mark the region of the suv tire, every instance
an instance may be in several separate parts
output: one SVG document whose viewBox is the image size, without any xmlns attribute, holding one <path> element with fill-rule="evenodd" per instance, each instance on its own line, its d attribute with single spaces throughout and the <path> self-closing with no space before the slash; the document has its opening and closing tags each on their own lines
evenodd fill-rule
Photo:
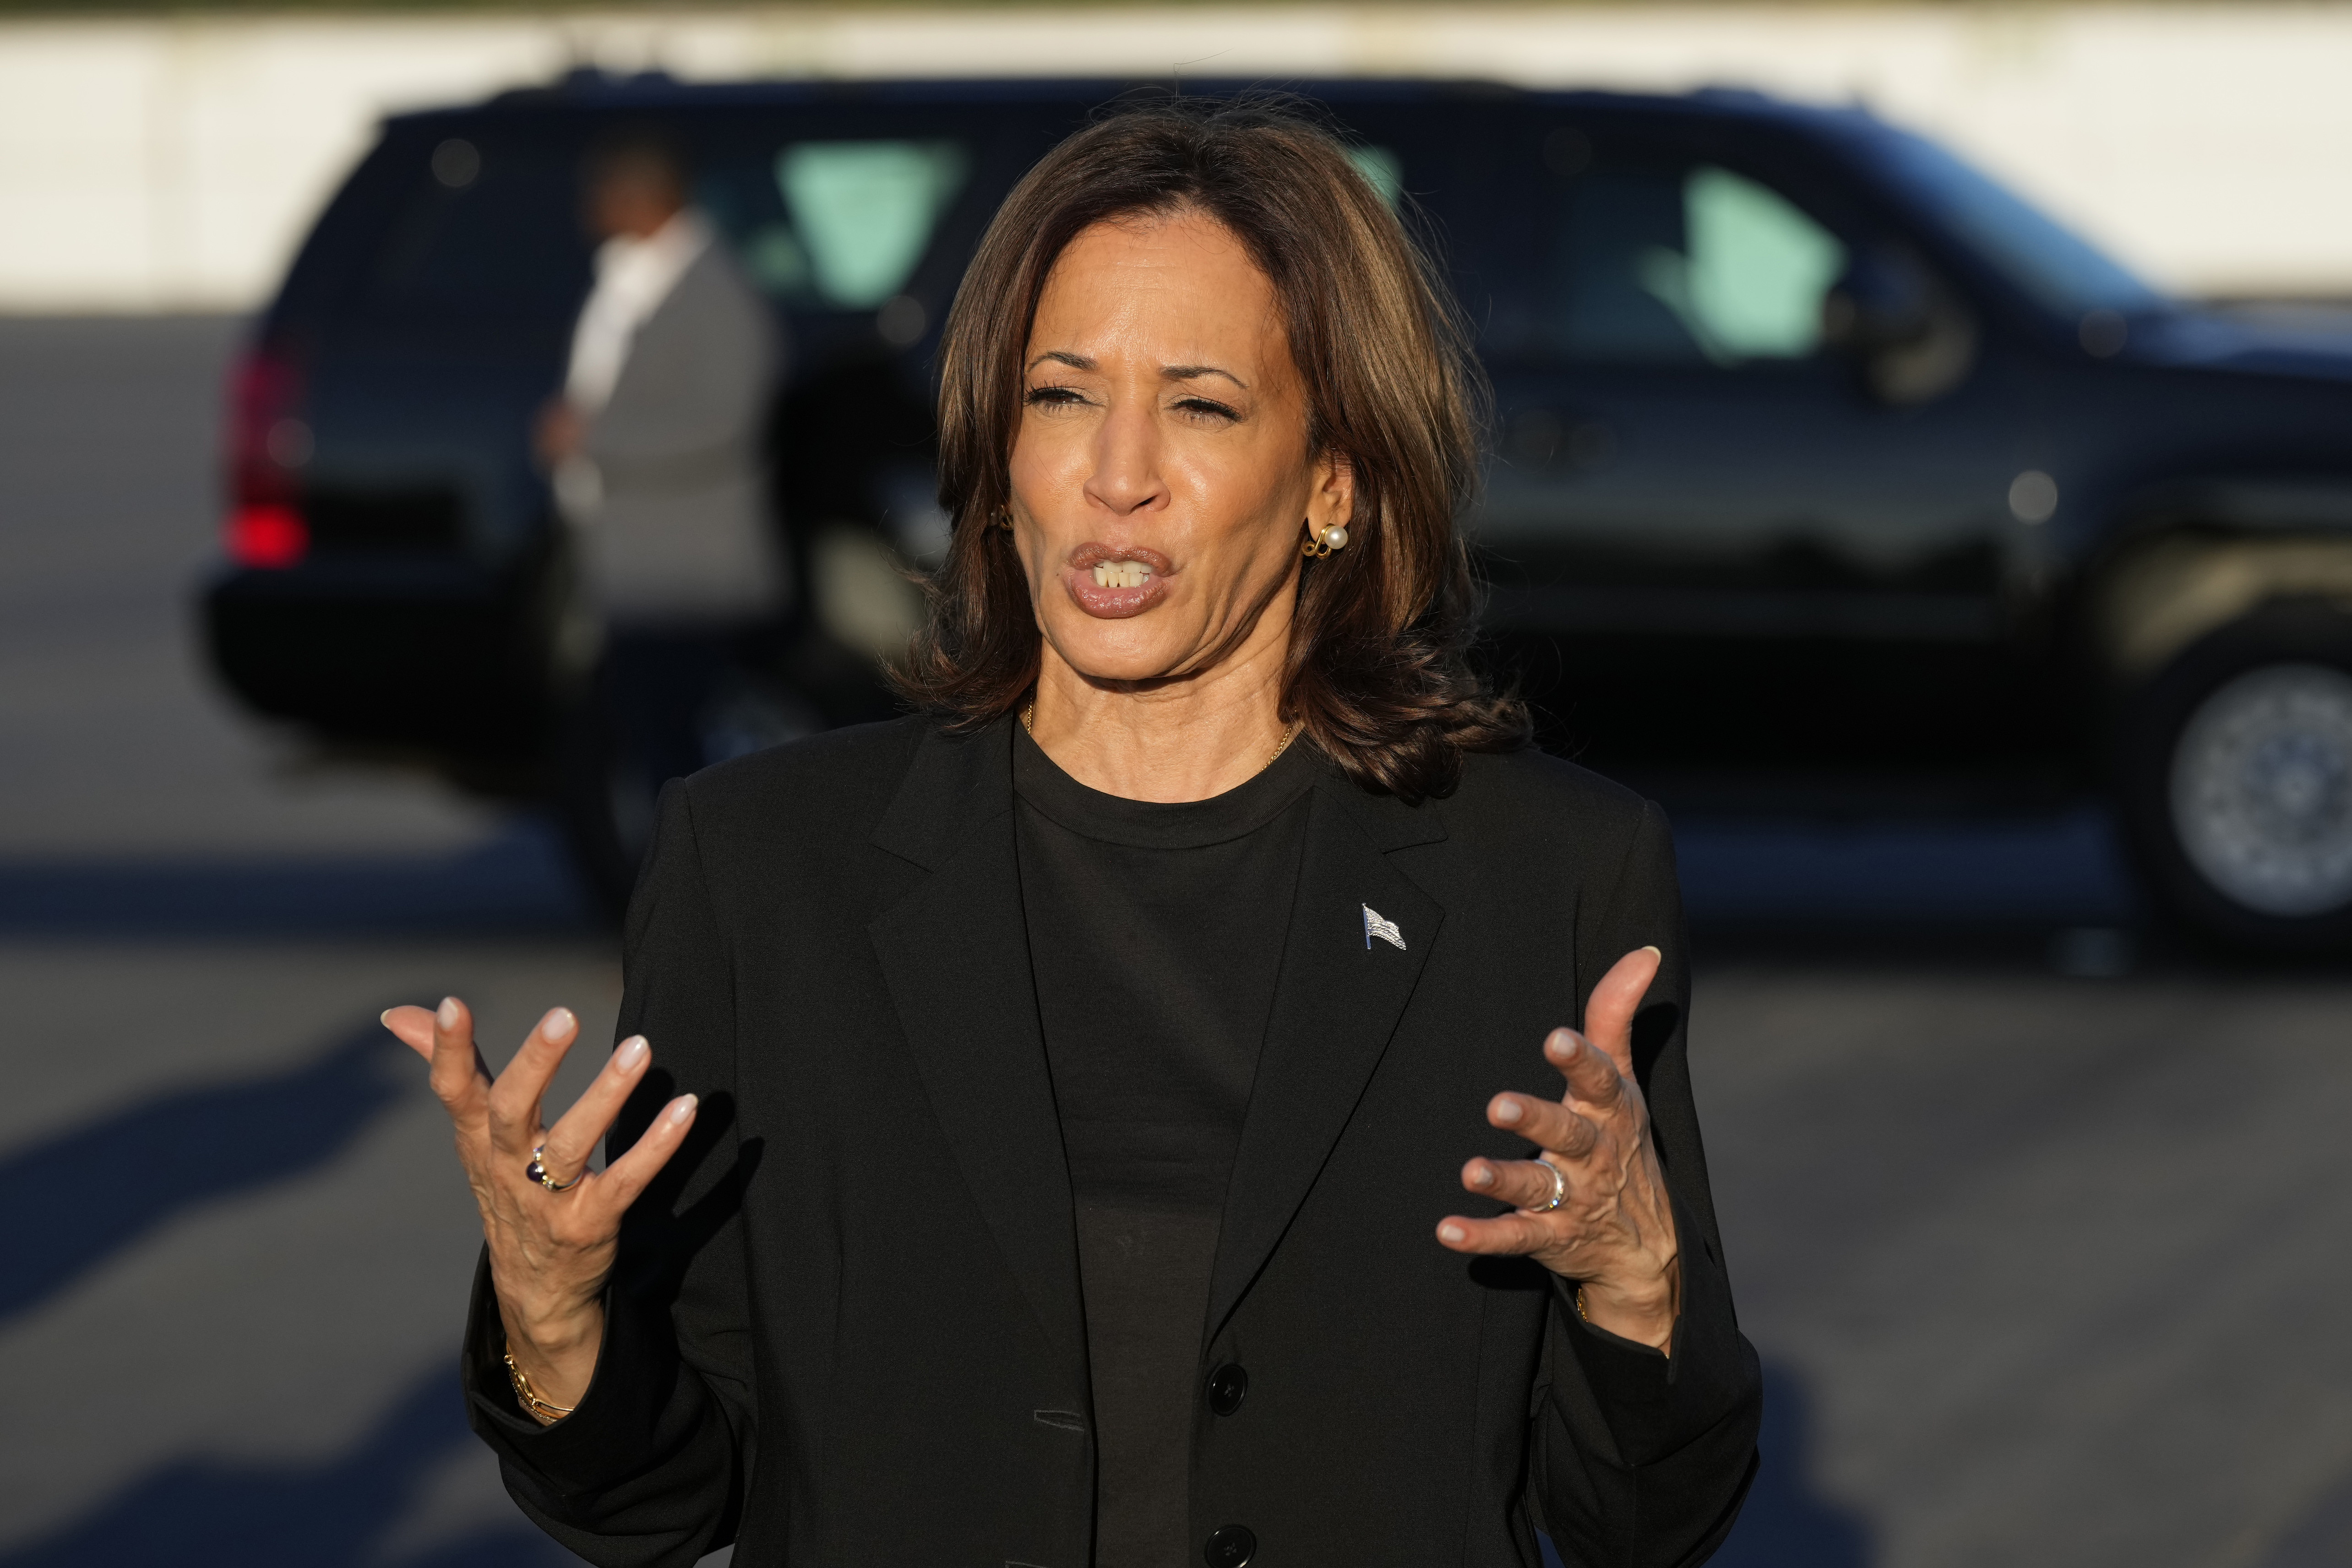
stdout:
<svg viewBox="0 0 2352 1568">
<path fill-rule="evenodd" d="M 2325 952 L 2352 947 L 2352 617 L 2324 605 L 2284 605 L 2261 610 L 2193 644 L 2127 702 L 2120 734 L 2118 785 L 2125 823 L 2144 878 L 2166 912 L 2200 934 L 2242 948 L 2272 952 Z"/>
</svg>

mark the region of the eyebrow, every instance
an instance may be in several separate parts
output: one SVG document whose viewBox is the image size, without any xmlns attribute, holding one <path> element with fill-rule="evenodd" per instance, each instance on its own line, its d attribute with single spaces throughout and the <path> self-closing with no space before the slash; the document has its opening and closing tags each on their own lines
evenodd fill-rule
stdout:
<svg viewBox="0 0 2352 1568">
<path fill-rule="evenodd" d="M 1229 371 L 1218 366 L 1203 364 L 1181 364 L 1163 367 L 1160 374 L 1163 379 L 1179 382 L 1194 380 L 1206 376 L 1223 377 L 1243 390 L 1248 390 L 1248 384 Z M 1098 362 L 1087 356 L 1066 351 L 1043 352 L 1029 363 L 1029 370 L 1048 362 L 1060 363 L 1083 372 L 1093 373 L 1099 370 Z"/>
<path fill-rule="evenodd" d="M 1196 365 L 1175 365 L 1163 367 L 1161 374 L 1164 379 L 1175 381 L 1187 381 L 1207 376 L 1220 376 L 1231 382 L 1238 388 L 1248 390 L 1247 384 L 1228 371 L 1217 366 L 1200 364 Z"/>
</svg>

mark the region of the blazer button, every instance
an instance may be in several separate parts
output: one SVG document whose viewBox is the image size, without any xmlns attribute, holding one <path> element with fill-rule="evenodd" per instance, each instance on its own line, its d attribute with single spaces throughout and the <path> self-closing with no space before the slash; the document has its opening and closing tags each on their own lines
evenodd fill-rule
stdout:
<svg viewBox="0 0 2352 1568">
<path fill-rule="evenodd" d="M 1257 1540 L 1247 1527 L 1235 1524 L 1220 1528 L 1208 1537 L 1203 1552 L 1204 1560 L 1210 1568 L 1244 1568 L 1255 1553 Z"/>
<path fill-rule="evenodd" d="M 1245 1370 L 1240 1364 L 1228 1363 L 1216 1367 L 1210 1375 L 1207 1384 L 1208 1402 L 1213 1412 L 1219 1416 L 1231 1416 L 1242 1406 L 1249 1387 L 1249 1379 Z"/>
</svg>

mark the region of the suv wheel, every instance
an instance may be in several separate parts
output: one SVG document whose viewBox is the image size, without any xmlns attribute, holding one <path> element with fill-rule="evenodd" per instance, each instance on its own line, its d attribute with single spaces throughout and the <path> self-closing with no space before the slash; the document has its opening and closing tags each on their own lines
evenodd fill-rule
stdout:
<svg viewBox="0 0 2352 1568">
<path fill-rule="evenodd" d="M 2126 810 L 2144 867 L 2169 911 L 2207 934 L 2247 947 L 2311 951 L 2352 944 L 2352 621 L 2328 610 L 2267 612 L 2213 635 L 2179 659 L 2136 703 L 2126 734 Z"/>
</svg>

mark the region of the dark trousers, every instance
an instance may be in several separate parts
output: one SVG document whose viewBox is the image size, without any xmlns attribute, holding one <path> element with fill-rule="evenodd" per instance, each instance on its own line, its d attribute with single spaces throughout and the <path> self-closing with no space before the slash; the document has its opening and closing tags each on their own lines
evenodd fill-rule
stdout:
<svg viewBox="0 0 2352 1568">
<path fill-rule="evenodd" d="M 601 900 L 616 912 L 625 902 L 651 835 L 656 799 L 664 784 L 722 761 L 810 732 L 821 726 L 811 710 L 773 677 L 773 636 L 763 629 L 632 630 L 613 631 L 583 700 L 566 719 L 561 796 L 564 821 L 580 863 Z"/>
<path fill-rule="evenodd" d="M 614 730 L 619 751 L 642 775 L 650 794 L 671 778 L 687 776 L 717 760 L 709 742 L 716 709 L 735 688 L 750 684 L 735 637 L 674 632 L 623 631 L 610 637 L 597 679 L 599 703 Z"/>
</svg>

